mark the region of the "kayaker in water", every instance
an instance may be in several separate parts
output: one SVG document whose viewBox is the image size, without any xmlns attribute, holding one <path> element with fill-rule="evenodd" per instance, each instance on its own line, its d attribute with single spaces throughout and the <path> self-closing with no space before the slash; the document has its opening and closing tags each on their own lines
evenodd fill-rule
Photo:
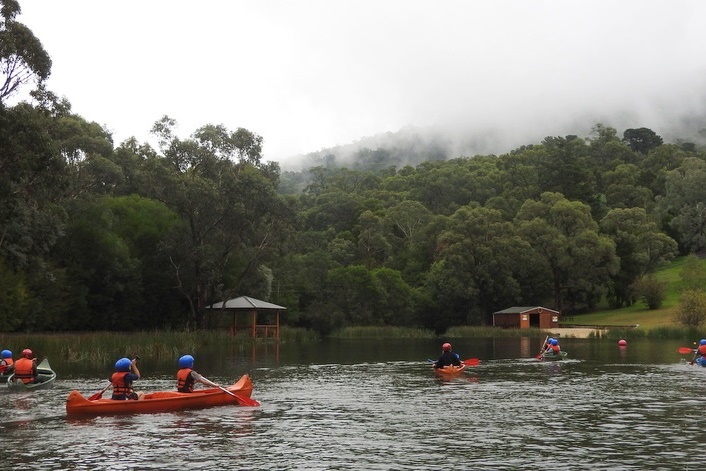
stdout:
<svg viewBox="0 0 706 471">
<path fill-rule="evenodd" d="M 557 339 L 552 338 L 550 344 L 550 346 L 543 352 L 546 354 L 552 354 L 556 356 L 559 356 L 561 351 L 559 343 Z"/>
<path fill-rule="evenodd" d="M 177 380 L 177 390 L 180 392 L 184 392 L 189 393 L 194 391 L 195 382 L 198 382 L 211 387 L 221 388 L 218 384 L 212 382 L 193 370 L 194 360 L 193 356 L 189 355 L 185 355 L 179 358 L 179 369 L 176 376 Z"/>
<path fill-rule="evenodd" d="M 133 389 L 133 381 L 140 379 L 140 373 L 136 364 L 137 358 L 131 360 L 127 358 L 120 358 L 115 364 L 115 370 L 110 379 L 113 389 L 112 395 L 111 399 L 118 400 L 136 400 L 144 398 L 144 392 L 135 392 Z"/>
<path fill-rule="evenodd" d="M 442 346 L 442 353 L 434 364 L 434 368 L 441 368 L 452 365 L 457 366 L 461 366 L 461 362 L 459 358 L 456 354 L 452 352 L 452 347 L 450 343 L 444 343 Z"/>
<path fill-rule="evenodd" d="M 542 351 L 543 353 L 552 347 L 552 342 L 556 339 L 549 337 L 546 341 L 546 342 Z"/>
<path fill-rule="evenodd" d="M 699 347 L 695 350 L 695 354 L 692 363 L 699 359 L 699 358 L 706 357 L 706 339 L 701 339 L 700 342 Z"/>
</svg>

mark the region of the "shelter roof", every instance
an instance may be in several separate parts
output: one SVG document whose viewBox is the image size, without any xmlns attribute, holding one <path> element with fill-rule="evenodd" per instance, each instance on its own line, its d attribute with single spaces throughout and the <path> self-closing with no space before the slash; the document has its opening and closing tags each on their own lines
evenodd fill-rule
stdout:
<svg viewBox="0 0 706 471">
<path fill-rule="evenodd" d="M 555 310 L 548 308 L 540 306 L 515 306 L 499 311 L 497 311 L 493 314 L 518 314 L 534 312 L 541 312 L 542 310 L 556 313 L 558 314 L 559 312 Z"/>
<path fill-rule="evenodd" d="M 206 307 L 206 309 L 219 309 L 242 310 L 285 310 L 288 308 L 246 296 L 235 298 L 222 302 L 218 302 Z"/>
</svg>

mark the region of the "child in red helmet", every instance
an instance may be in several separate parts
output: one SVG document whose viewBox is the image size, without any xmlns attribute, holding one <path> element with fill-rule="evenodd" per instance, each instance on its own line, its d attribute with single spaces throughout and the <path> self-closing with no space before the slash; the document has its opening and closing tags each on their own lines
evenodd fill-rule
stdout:
<svg viewBox="0 0 706 471">
<path fill-rule="evenodd" d="M 38 377 L 36 358 L 34 358 L 33 352 L 29 349 L 24 349 L 21 353 L 21 357 L 11 365 L 8 369 L 11 369 L 14 373 L 13 381 L 21 381 L 26 384 L 36 383 L 39 382 Z"/>
<path fill-rule="evenodd" d="M 442 354 L 434 364 L 434 368 L 443 368 L 450 365 L 461 366 L 461 363 L 457 355 L 452 352 L 452 347 L 450 343 L 444 343 L 442 346 Z"/>
</svg>

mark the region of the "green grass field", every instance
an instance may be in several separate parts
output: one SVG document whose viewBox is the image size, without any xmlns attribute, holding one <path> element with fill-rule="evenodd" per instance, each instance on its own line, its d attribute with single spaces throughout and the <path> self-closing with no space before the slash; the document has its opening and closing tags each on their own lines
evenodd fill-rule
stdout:
<svg viewBox="0 0 706 471">
<path fill-rule="evenodd" d="M 642 302 L 638 302 L 632 306 L 618 309 L 605 309 L 586 314 L 575 315 L 569 323 L 577 325 L 590 325 L 623 326 L 639 324 L 640 328 L 646 330 L 671 326 L 675 325 L 674 310 L 678 305 L 683 283 L 680 275 L 686 258 L 682 257 L 674 261 L 669 265 L 658 270 L 655 274 L 656 279 L 666 283 L 665 300 L 659 309 L 651 310 Z M 700 262 L 706 270 L 706 259 L 701 259 Z"/>
</svg>

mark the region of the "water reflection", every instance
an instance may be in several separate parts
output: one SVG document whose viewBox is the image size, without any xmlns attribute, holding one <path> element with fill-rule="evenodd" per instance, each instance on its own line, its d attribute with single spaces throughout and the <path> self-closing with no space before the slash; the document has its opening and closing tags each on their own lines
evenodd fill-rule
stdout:
<svg viewBox="0 0 706 471">
<path fill-rule="evenodd" d="M 224 384 L 245 372 L 252 375 L 260 408 L 225 407 L 163 414 L 67 419 L 64 410 L 66 396 L 74 388 L 88 395 L 103 388 L 105 372 L 86 372 L 52 361 L 59 375 L 54 389 L 15 395 L 0 389 L 0 428 L 6 437 L 21 437 L 29 451 L 0 450 L 0 457 L 5 468 L 56 469 L 304 469 L 308 470 L 359 469 L 540 469 L 551 463 L 553 469 L 696 469 L 703 461 L 697 444 L 705 438 L 701 405 L 706 387 L 706 368 L 689 365 L 676 351 L 679 345 L 666 342 L 631 341 L 628 347 L 620 350 L 613 341 L 562 339 L 562 346 L 570 355 L 567 361 L 545 362 L 534 359 L 542 339 L 454 339 L 454 348 L 465 358 L 480 357 L 480 365 L 467 368 L 461 377 L 448 381 L 438 379 L 425 360 L 437 352 L 440 344 L 434 340 L 364 341 L 340 341 L 307 346 L 282 345 L 276 355 L 270 346 L 250 357 L 238 349 L 197 353 L 205 375 Z M 146 364 L 140 386 L 144 390 L 173 389 L 173 365 Z"/>
</svg>

